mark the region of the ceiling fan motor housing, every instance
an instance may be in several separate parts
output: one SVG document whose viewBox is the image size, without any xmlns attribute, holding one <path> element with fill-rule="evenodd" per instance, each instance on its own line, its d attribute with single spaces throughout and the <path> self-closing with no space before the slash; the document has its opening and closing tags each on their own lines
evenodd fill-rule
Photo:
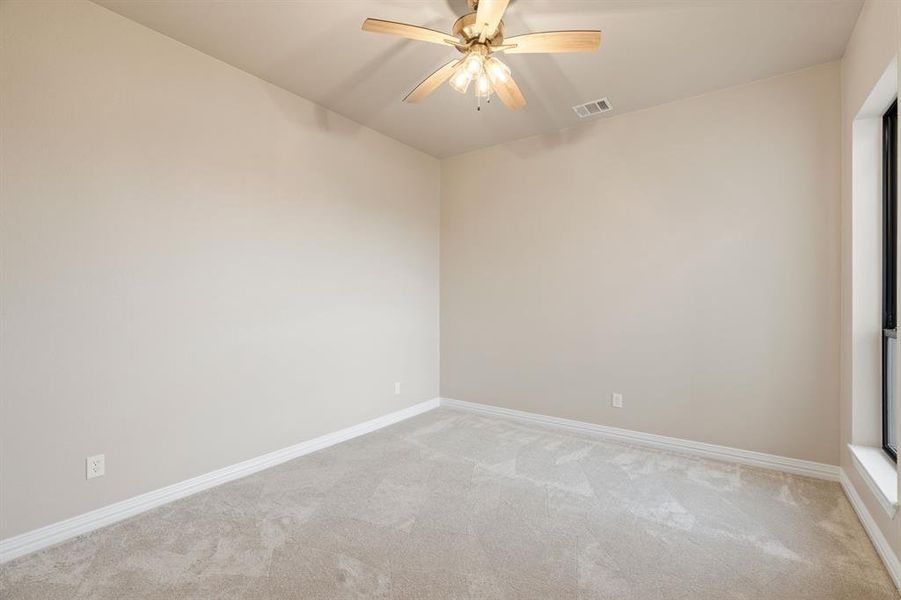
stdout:
<svg viewBox="0 0 901 600">
<path fill-rule="evenodd" d="M 458 19 L 454 24 L 452 30 L 453 34 L 468 43 L 479 40 L 481 30 L 476 26 L 477 20 L 477 12 L 470 12 Z M 485 40 L 489 45 L 496 46 L 503 44 L 503 21 L 499 21 L 495 35 Z"/>
</svg>

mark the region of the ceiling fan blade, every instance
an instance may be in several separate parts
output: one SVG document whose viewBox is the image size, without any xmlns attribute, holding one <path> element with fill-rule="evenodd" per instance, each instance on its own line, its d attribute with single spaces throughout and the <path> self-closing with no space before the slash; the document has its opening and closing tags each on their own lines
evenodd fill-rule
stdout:
<svg viewBox="0 0 901 600">
<path fill-rule="evenodd" d="M 415 40 L 445 45 L 453 45 L 460 40 L 455 39 L 453 35 L 418 26 L 377 19 L 367 18 L 362 25 L 362 30 L 365 31 L 393 35 Z"/>
<path fill-rule="evenodd" d="M 601 31 L 551 31 L 526 34 L 504 39 L 504 46 L 514 45 L 516 46 L 502 50 L 508 54 L 525 53 L 549 53 L 594 51 L 599 48 L 601 37 Z"/>
<path fill-rule="evenodd" d="M 480 29 L 480 41 L 482 42 L 493 37 L 497 30 L 501 20 L 510 0 L 479 0 L 477 10 L 476 22 Z"/>
<path fill-rule="evenodd" d="M 433 92 L 453 74 L 462 60 L 456 59 L 445 64 L 420 83 L 417 87 L 406 96 L 403 101 L 410 103 L 415 103 L 420 101 Z"/>
<path fill-rule="evenodd" d="M 515 111 L 527 104 L 518 86 L 511 76 L 508 73 L 506 77 L 503 81 L 494 81 L 493 86 L 496 94 L 506 107 L 512 111 Z"/>
</svg>

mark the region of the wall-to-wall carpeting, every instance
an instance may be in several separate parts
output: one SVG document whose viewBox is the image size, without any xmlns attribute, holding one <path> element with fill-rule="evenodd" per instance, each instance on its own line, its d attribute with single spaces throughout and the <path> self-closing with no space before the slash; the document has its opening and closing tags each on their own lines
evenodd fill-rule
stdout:
<svg viewBox="0 0 901 600">
<path fill-rule="evenodd" d="M 5 600 L 70 598 L 517 598 L 593 598 L 668 599 L 869 600 L 897 598 L 895 589 L 838 484 L 629 446 L 567 431 L 440 408 L 397 425 L 236 481 L 0 567 L 0 584 Z"/>
</svg>

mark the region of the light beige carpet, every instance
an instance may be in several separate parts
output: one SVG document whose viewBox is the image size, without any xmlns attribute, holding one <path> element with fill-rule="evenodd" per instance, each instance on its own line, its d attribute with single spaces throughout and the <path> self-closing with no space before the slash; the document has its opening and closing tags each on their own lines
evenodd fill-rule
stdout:
<svg viewBox="0 0 901 600">
<path fill-rule="evenodd" d="M 895 589 L 838 484 L 676 455 L 606 441 L 562 430 L 442 409 L 189 498 L 2 566 L 0 581 L 2 599 L 281 598 L 536 598 L 685 599 L 839 599 L 857 600 L 897 598 Z"/>
</svg>

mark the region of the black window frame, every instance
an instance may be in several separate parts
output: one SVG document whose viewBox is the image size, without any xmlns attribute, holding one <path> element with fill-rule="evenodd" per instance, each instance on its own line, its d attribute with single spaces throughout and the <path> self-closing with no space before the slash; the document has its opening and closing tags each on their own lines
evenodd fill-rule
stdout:
<svg viewBox="0 0 901 600">
<path fill-rule="evenodd" d="M 887 357 L 888 339 L 896 337 L 897 325 L 897 192 L 897 122 L 898 112 L 897 98 L 883 115 L 883 245 L 883 280 L 882 309 L 883 330 L 882 341 L 882 444 L 884 451 L 897 463 L 897 451 L 889 443 L 889 428 L 895 423 L 889 423 L 888 370 Z"/>
</svg>

